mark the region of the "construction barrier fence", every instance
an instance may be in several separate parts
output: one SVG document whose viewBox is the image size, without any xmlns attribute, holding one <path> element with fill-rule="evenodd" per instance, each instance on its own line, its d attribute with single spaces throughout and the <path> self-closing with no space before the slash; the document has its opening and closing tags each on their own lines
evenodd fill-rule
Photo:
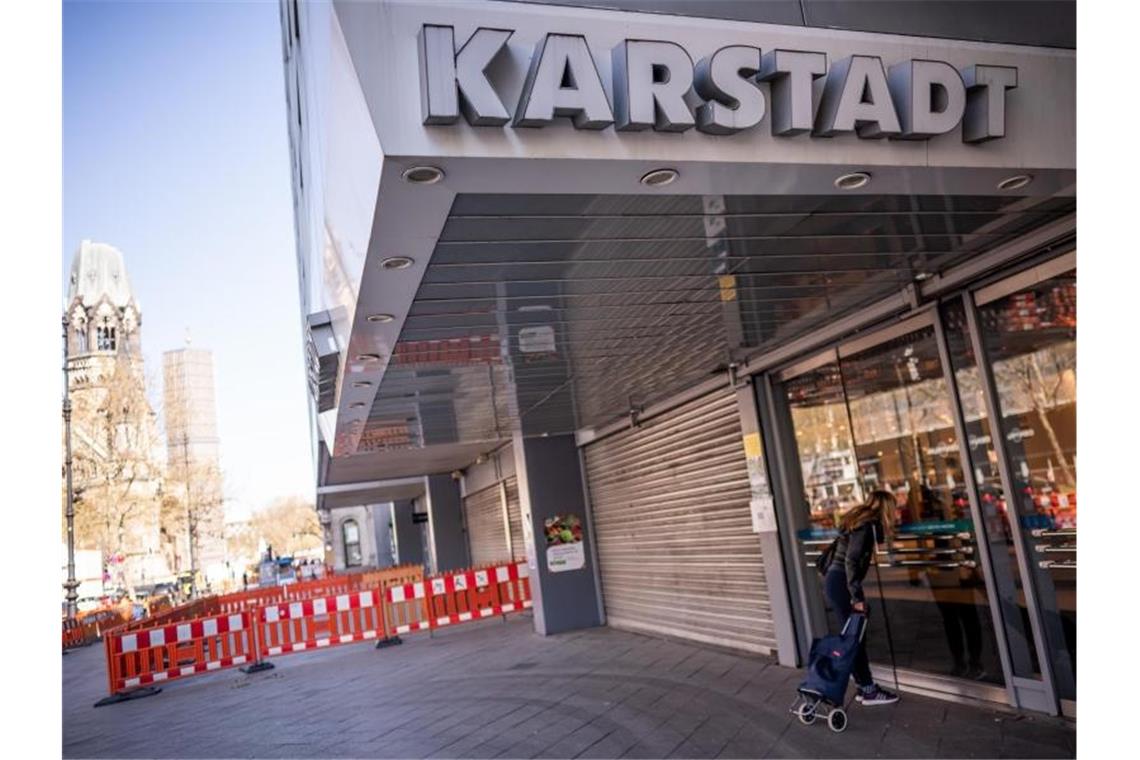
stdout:
<svg viewBox="0 0 1140 760">
<path fill-rule="evenodd" d="M 286 654 L 365 641 L 394 642 L 399 635 L 522 611 L 532 606 L 527 564 L 513 563 L 447 573 L 425 579 L 421 568 L 406 566 L 201 599 L 144 621 L 132 621 L 103 633 L 110 695 L 118 697 L 161 682 L 238 666 L 272 667 L 265 660 Z M 65 647 L 69 630 L 65 624 Z"/>
</svg>

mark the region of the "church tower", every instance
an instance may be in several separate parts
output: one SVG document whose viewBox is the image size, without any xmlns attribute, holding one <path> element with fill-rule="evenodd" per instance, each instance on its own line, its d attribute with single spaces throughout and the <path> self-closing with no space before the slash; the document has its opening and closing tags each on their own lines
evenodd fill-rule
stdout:
<svg viewBox="0 0 1140 760">
<path fill-rule="evenodd" d="M 82 494 L 76 509 L 76 548 L 100 550 L 111 584 L 125 587 L 153 583 L 169 573 L 160 538 L 162 466 L 155 414 L 147 398 L 141 344 L 141 308 L 132 291 L 121 251 L 110 245 L 83 240 L 75 256 L 70 273 L 66 307 L 68 380 L 72 404 L 73 466 L 76 487 Z"/>
</svg>

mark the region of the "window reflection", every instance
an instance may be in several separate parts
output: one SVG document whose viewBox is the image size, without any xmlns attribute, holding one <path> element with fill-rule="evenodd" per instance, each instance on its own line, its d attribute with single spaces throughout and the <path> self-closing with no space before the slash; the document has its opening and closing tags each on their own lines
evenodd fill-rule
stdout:
<svg viewBox="0 0 1140 760">
<path fill-rule="evenodd" d="M 932 328 L 928 327 L 895 338 L 795 378 L 785 384 L 796 439 L 811 527 L 798 535 L 808 562 L 829 541 L 840 516 L 872 490 L 883 489 L 895 494 L 894 529 L 864 585 L 873 609 L 867 650 L 873 662 L 891 662 L 890 642 L 899 667 L 985 682 L 1004 682 L 984 581 L 979 570 L 968 498 L 964 498 L 962 462 L 947 387 Z"/>
<path fill-rule="evenodd" d="M 1044 627 L 1059 693 L 1063 698 L 1075 699 L 1076 638 L 1076 468 L 1076 282 L 1075 271 L 1012 294 L 980 308 L 981 329 L 996 388 L 1019 525 L 1029 549 L 1029 563 L 1035 578 Z"/>
</svg>

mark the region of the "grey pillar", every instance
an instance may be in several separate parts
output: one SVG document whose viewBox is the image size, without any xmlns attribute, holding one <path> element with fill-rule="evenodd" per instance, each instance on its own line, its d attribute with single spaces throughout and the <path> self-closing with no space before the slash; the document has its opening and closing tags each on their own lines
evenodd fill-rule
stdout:
<svg viewBox="0 0 1140 760">
<path fill-rule="evenodd" d="M 374 534 L 376 545 L 376 563 L 379 568 L 391 567 L 395 564 L 395 560 L 392 548 L 393 512 L 393 503 L 383 503 L 372 506 L 373 514 Z"/>
<path fill-rule="evenodd" d="M 798 662 L 795 627 L 785 572 L 778 520 L 765 457 L 756 390 L 750 377 L 735 389 L 750 483 L 751 507 L 753 514 L 753 529 L 759 537 L 777 645 L 779 664 L 796 668 Z"/>
<path fill-rule="evenodd" d="M 448 474 L 425 476 L 430 532 L 434 557 L 434 570 L 438 573 L 465 568 L 470 565 L 467 542 L 464 529 L 459 483 Z"/>
<path fill-rule="evenodd" d="M 551 435 L 547 437 L 526 437 L 516 432 L 513 443 L 524 534 L 527 549 L 536 633 L 543 635 L 602 625 L 600 598 L 587 522 L 589 518 L 577 445 L 573 434 Z M 563 517 L 577 516 L 582 526 L 582 540 L 577 549 L 546 546 L 544 522 L 556 515 Z M 564 551 L 572 552 L 569 557 L 558 557 Z M 580 554 L 581 567 L 574 558 Z"/>
<path fill-rule="evenodd" d="M 413 522 L 414 503 L 412 499 L 395 501 L 392 506 L 393 523 L 396 539 L 396 554 L 395 561 L 399 564 L 424 564 L 424 557 L 422 543 L 422 536 L 419 526 Z"/>
</svg>

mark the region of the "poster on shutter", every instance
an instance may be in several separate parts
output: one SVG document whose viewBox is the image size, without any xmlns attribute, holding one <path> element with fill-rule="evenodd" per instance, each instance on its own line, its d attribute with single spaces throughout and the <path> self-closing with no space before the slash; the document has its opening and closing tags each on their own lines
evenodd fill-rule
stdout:
<svg viewBox="0 0 1140 760">
<path fill-rule="evenodd" d="M 530 354 L 552 354 L 556 352 L 555 335 L 553 327 L 549 326 L 535 326 L 521 328 L 518 334 L 519 348 L 520 352 Z"/>
<path fill-rule="evenodd" d="M 544 530 L 546 542 L 547 571 L 554 573 L 583 569 L 585 563 L 584 546 L 582 542 L 582 527 L 581 520 L 575 513 L 566 515 L 555 515 L 544 520 Z"/>
<path fill-rule="evenodd" d="M 752 521 L 752 529 L 754 533 L 774 532 L 778 530 L 775 516 L 774 501 L 772 497 L 753 498 L 750 502 L 750 509 Z"/>
<path fill-rule="evenodd" d="M 758 433 L 750 433 L 743 436 L 743 441 L 750 488 L 750 508 L 753 532 L 757 533 L 777 531 L 773 499 L 764 462 L 761 441 Z"/>
</svg>

